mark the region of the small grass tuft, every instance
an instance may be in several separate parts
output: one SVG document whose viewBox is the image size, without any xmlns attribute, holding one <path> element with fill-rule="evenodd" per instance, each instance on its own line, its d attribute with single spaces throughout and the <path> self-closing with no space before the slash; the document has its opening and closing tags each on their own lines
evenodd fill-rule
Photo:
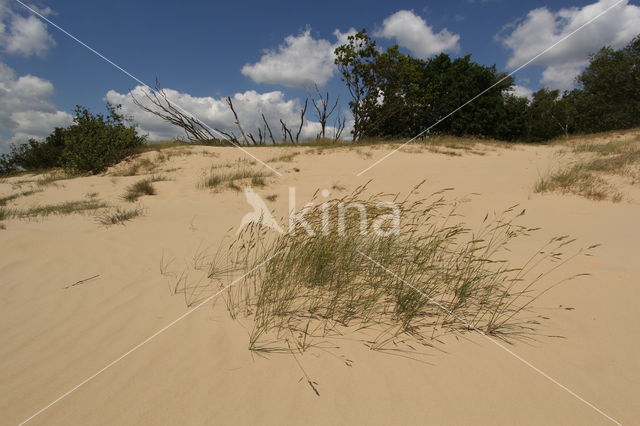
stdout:
<svg viewBox="0 0 640 426">
<path fill-rule="evenodd" d="M 12 209 L 0 208 L 0 220 L 4 220 L 10 218 L 22 218 L 45 217 L 51 215 L 65 215 L 90 211 L 108 207 L 106 203 L 96 200 L 83 200 L 79 201 L 69 201 L 57 204 L 38 206 L 25 209 Z"/>
<path fill-rule="evenodd" d="M 291 152 L 293 153 L 289 153 L 278 156 L 267 161 L 269 162 L 292 162 L 294 158 L 300 154 L 300 152 Z"/>
<path fill-rule="evenodd" d="M 230 171 L 223 171 L 220 166 L 211 167 L 208 173 L 198 185 L 198 188 L 219 189 L 225 186 L 233 190 L 240 191 L 242 183 L 250 183 L 255 186 L 264 187 L 267 183 L 265 178 L 273 174 L 262 170 L 254 170 L 238 163 L 235 169 Z"/>
<path fill-rule="evenodd" d="M 7 196 L 3 197 L 0 198 L 0 206 L 4 206 L 9 202 L 19 198 L 28 196 L 44 191 L 40 189 L 41 190 L 31 190 L 23 191 L 19 193 L 11 194 Z"/>
<path fill-rule="evenodd" d="M 121 209 L 119 208 L 112 212 L 107 212 L 101 215 L 97 216 L 97 221 L 101 224 L 107 226 L 118 224 L 124 225 L 128 221 L 143 214 L 143 209 L 140 207 L 132 209 Z"/>
<path fill-rule="evenodd" d="M 138 200 L 141 196 L 148 195 L 155 195 L 156 193 L 153 183 L 156 182 L 166 180 L 163 176 L 154 176 L 139 181 L 129 186 L 126 191 L 122 198 L 126 201 L 130 202 L 134 202 Z"/>
</svg>

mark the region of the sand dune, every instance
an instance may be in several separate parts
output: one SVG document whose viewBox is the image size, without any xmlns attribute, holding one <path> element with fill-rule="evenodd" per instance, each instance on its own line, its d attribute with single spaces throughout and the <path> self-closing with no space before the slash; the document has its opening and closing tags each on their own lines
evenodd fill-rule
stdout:
<svg viewBox="0 0 640 426">
<path fill-rule="evenodd" d="M 582 425 L 611 424 L 610 420 L 478 334 L 447 338 L 424 356 L 424 362 L 372 351 L 357 342 L 341 341 L 334 353 L 354 360 L 351 368 L 327 352 L 309 352 L 300 357 L 306 371 L 318 384 L 319 398 L 309 389 L 295 360 L 289 355 L 256 356 L 248 350 L 248 320 L 233 321 L 218 298 L 164 332 L 31 420 L 29 424 L 65 425 L 162 424 L 403 424 Z M 97 212 L 2 221 L 0 267 L 2 294 L 0 311 L 0 424 L 20 423 L 189 310 L 182 297 L 170 295 L 167 278 L 160 273 L 161 262 L 173 259 L 169 268 L 179 272 L 204 250 L 215 250 L 226 235 L 232 235 L 249 208 L 241 191 L 197 189 L 197 185 L 210 167 L 248 158 L 235 148 L 191 147 L 164 149 L 161 162 L 156 151 L 141 155 L 157 164 L 151 172 L 169 179 L 154 183 L 157 195 L 141 197 L 137 203 L 126 203 L 120 196 L 142 176 L 117 176 L 126 163 L 98 176 L 73 178 L 38 187 L 36 175 L 6 179 L 0 183 L 0 196 L 35 188 L 43 191 L 11 200 L 6 207 L 17 209 L 95 198 L 125 209 L 138 204 L 145 212 L 124 225 L 104 226 L 96 222 Z M 522 222 L 542 229 L 521 249 L 532 250 L 551 236 L 569 234 L 585 245 L 602 244 L 593 257 L 578 257 L 563 269 L 562 274 L 587 272 L 592 275 L 560 285 L 537 300 L 535 311 L 544 318 L 533 340 L 513 342 L 509 349 L 623 424 L 637 424 L 640 410 L 637 394 L 640 384 L 640 316 L 636 304 L 639 294 L 640 192 L 637 185 L 624 185 L 625 198 L 622 202 L 594 201 L 575 195 L 537 194 L 532 191 L 537 178 L 568 158 L 563 143 L 551 146 L 515 146 L 479 145 L 470 150 L 455 148 L 421 149 L 409 146 L 359 177 L 354 175 L 391 150 L 390 146 L 324 149 L 308 148 L 252 148 L 249 152 L 264 160 L 296 152 L 293 158 L 271 163 L 283 176 L 268 176 L 265 188 L 254 188 L 261 196 L 278 195 L 270 205 L 278 217 L 287 214 L 288 187 L 295 187 L 299 207 L 319 189 L 329 189 L 335 195 L 348 192 L 371 179 L 370 191 L 401 192 L 426 179 L 426 191 L 452 187 L 451 196 L 468 199 L 459 208 L 471 224 L 479 223 L 485 215 L 519 203 L 527 212 Z M 99 275 L 83 284 L 73 283 Z"/>
</svg>

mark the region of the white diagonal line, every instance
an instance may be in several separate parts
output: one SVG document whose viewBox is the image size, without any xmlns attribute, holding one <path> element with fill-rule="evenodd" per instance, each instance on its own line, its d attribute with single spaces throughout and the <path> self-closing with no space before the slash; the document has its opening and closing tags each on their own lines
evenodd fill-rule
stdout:
<svg viewBox="0 0 640 426">
<path fill-rule="evenodd" d="M 108 63 L 134 80 L 152 93 L 157 93 L 157 91 L 129 72 L 117 64 L 58 25 L 40 13 L 24 3 L 20 0 L 14 0 L 18 3 L 38 17 L 54 27 L 96 55 Z M 234 142 L 229 138 L 207 124 L 203 121 L 200 122 L 211 131 L 227 141 L 235 147 L 239 149 L 244 153 L 252 158 L 278 175 L 278 176 L 282 176 L 282 174 L 272 167 L 255 156 L 247 150 Z M 195 117 L 195 115 L 186 110 L 174 102 L 174 106 L 183 113 Z"/>
<path fill-rule="evenodd" d="M 441 304 L 430 297 L 410 283 L 409 283 L 389 269 L 361 251 L 357 249 L 358 253 L 412 289 L 447 313 L 460 321 L 470 329 L 476 332 L 529 367 L 579 400 L 615 424 L 622 426 L 622 424 L 567 387 L 556 380 L 552 377 L 512 351 L 508 348 L 488 335 L 483 331 L 473 326 L 463 319 L 452 312 Z"/>
<path fill-rule="evenodd" d="M 114 365 L 132 353 L 188 316 L 204 305 L 208 303 L 228 289 L 236 284 L 269 261 L 278 254 L 282 250 L 278 250 L 273 254 L 246 273 L 203 301 L 198 304 L 193 308 L 189 310 L 170 323 L 153 334 L 90 376 L 69 390 L 35 413 L 17 425 L 22 426 L 54 405 Z"/>
<path fill-rule="evenodd" d="M 621 3 L 629 0 L 618 0 L 617 2 L 580 26 L 576 29 L 556 42 L 533 57 L 516 69 L 510 73 L 460 106 L 445 116 L 440 119 L 429 127 L 387 154 L 369 166 L 358 173 L 357 176 L 360 176 L 394 154 L 406 145 L 414 141 L 418 138 L 427 133 L 432 129 L 477 99 L 502 82 L 527 66 L 537 59 L 568 39 L 584 28 L 598 19 L 615 7 Z"/>
</svg>

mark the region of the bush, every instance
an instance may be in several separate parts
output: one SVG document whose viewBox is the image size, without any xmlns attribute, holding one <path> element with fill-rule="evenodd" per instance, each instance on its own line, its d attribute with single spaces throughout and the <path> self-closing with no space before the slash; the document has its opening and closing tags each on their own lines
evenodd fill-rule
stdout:
<svg viewBox="0 0 640 426">
<path fill-rule="evenodd" d="M 18 168 L 28 170 L 38 170 L 52 168 L 61 166 L 60 160 L 62 152 L 64 148 L 64 141 L 65 129 L 57 128 L 43 141 L 31 139 L 26 143 L 18 145 L 14 144 L 10 145 L 10 154 L 3 154 L 0 159 L 0 173 L 6 173 L 17 170 Z"/>
<path fill-rule="evenodd" d="M 9 153 L 0 155 L 0 174 L 5 174 L 20 170 L 39 170 L 57 167 L 64 167 L 67 172 L 75 173 L 80 172 L 99 172 L 132 154 L 145 143 L 145 137 L 138 135 L 134 126 L 128 126 L 126 117 L 119 113 L 120 106 L 107 105 L 108 115 L 92 114 L 86 107 L 76 106 L 74 124 L 66 128 L 56 128 L 43 142 L 31 138 L 27 143 L 11 145 Z"/>
<path fill-rule="evenodd" d="M 74 124 L 65 130 L 64 145 L 61 158 L 62 165 L 67 171 L 76 172 L 99 172 L 129 156 L 145 143 L 145 137 L 138 135 L 134 126 L 127 126 L 127 120 L 119 111 L 120 106 L 107 105 L 108 115 L 93 114 L 86 108 L 77 105 L 75 112 Z"/>
</svg>

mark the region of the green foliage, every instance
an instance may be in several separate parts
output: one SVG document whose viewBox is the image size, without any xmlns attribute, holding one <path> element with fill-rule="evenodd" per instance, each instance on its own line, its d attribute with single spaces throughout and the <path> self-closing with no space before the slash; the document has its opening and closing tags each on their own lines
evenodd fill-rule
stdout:
<svg viewBox="0 0 640 426">
<path fill-rule="evenodd" d="M 347 43 L 336 48 L 335 53 L 336 57 L 335 62 L 348 89 L 352 99 L 349 103 L 354 117 L 353 139 L 356 140 L 365 135 L 368 123 L 372 120 L 371 114 L 376 105 L 379 92 L 377 80 L 378 76 L 376 72 L 376 61 L 379 55 L 375 41 L 368 36 L 367 30 L 364 29 L 348 37 Z"/>
<path fill-rule="evenodd" d="M 336 62 L 352 98 L 350 104 L 354 119 L 353 139 L 413 137 L 427 129 L 434 128 L 431 132 L 462 136 L 475 136 L 510 140 L 543 141 L 575 133 L 588 133 L 640 126 L 640 35 L 619 51 L 606 46 L 591 57 L 589 65 L 577 80 L 583 87 L 562 94 L 558 91 L 544 88 L 535 93 L 531 101 L 512 95 L 513 79 L 497 72 L 495 66 L 488 67 L 472 61 L 470 56 L 453 59 L 448 54 L 440 54 L 426 60 L 417 59 L 400 52 L 398 46 L 392 46 L 381 52 L 365 30 L 361 30 L 336 49 Z"/>
<path fill-rule="evenodd" d="M 0 156 L 0 172 L 8 172 L 13 171 L 19 168 L 27 170 L 39 170 L 57 167 L 61 166 L 60 159 L 64 145 L 64 141 L 65 129 L 57 128 L 43 141 L 38 141 L 30 138 L 26 144 L 12 144 L 10 147 L 10 153 Z"/>
<path fill-rule="evenodd" d="M 578 82 L 583 85 L 583 92 L 575 104 L 580 114 L 579 132 L 596 132 L 635 127 L 640 125 L 640 36 L 638 36 L 623 49 L 615 50 L 609 47 L 605 47 L 591 57 L 590 64 L 578 78 Z"/>
<path fill-rule="evenodd" d="M 56 128 L 43 142 L 31 139 L 26 143 L 11 145 L 9 153 L 0 155 L 0 175 L 20 170 L 39 170 L 57 167 L 64 167 L 66 171 L 71 173 L 84 172 L 98 172 L 134 153 L 144 145 L 146 139 L 138 135 L 134 126 L 127 126 L 127 119 L 119 112 L 120 106 L 107 105 L 108 114 L 92 114 L 86 107 L 76 106 L 74 124 L 66 128 Z"/>
<path fill-rule="evenodd" d="M 65 144 L 61 159 L 63 167 L 69 171 L 99 172 L 132 154 L 145 143 L 145 137 L 138 136 L 135 127 L 127 125 L 126 118 L 119 113 L 119 106 L 107 105 L 108 115 L 90 113 L 88 109 L 80 106 L 76 107 L 75 113 L 74 124 L 65 130 Z"/>
</svg>

